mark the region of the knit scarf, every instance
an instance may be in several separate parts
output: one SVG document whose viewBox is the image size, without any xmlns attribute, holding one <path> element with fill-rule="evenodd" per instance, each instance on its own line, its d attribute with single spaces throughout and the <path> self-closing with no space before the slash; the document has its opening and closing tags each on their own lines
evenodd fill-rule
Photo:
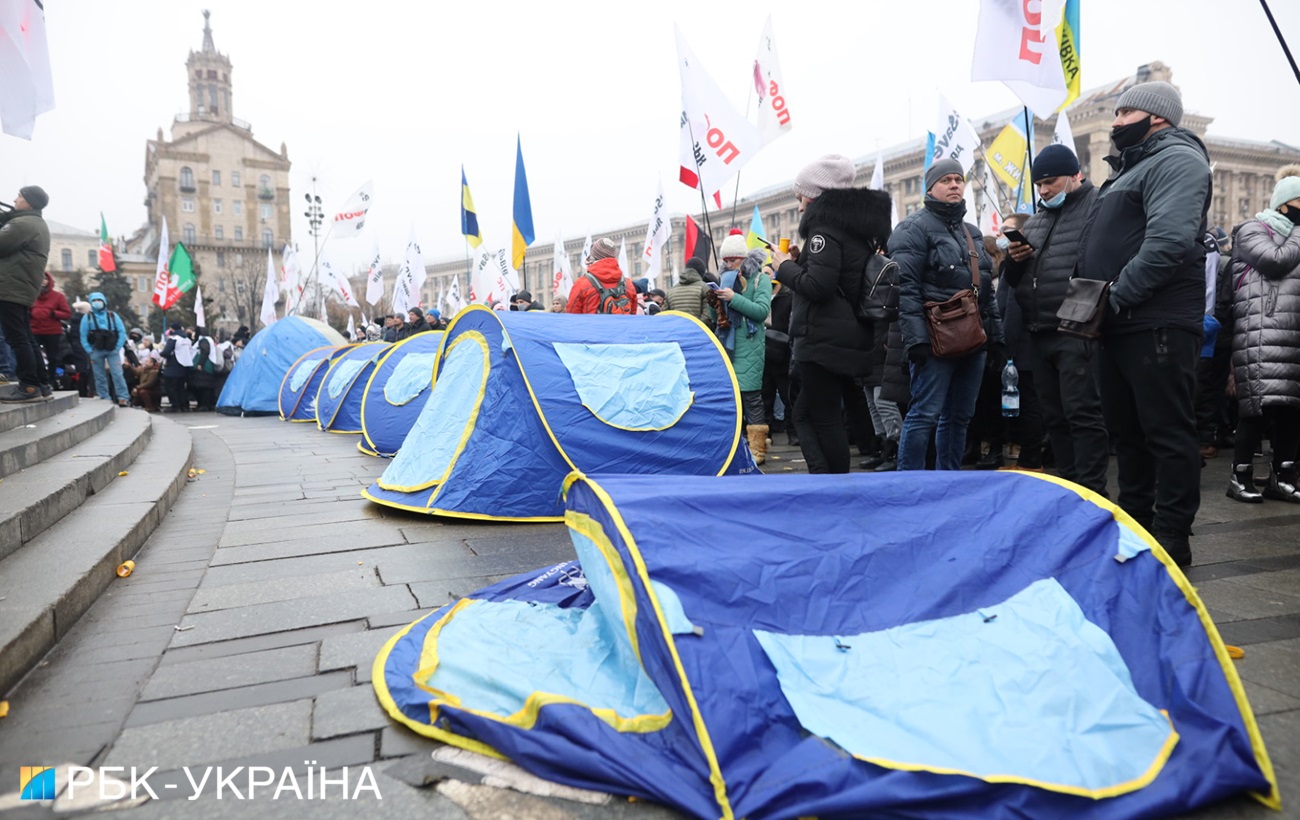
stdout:
<svg viewBox="0 0 1300 820">
<path fill-rule="evenodd" d="M 735 348 L 736 331 L 743 323 L 748 337 L 752 337 L 758 333 L 759 325 L 732 307 L 732 302 L 726 302 L 726 309 L 731 324 L 722 340 L 725 349 L 734 354 Z M 746 284 L 739 270 L 721 271 L 721 287 L 731 289 L 737 294 L 743 293 Z"/>
<path fill-rule="evenodd" d="M 1277 231 L 1281 236 L 1286 237 L 1291 233 L 1295 226 L 1289 219 L 1278 211 L 1270 208 L 1257 213 L 1255 218 Z"/>
</svg>

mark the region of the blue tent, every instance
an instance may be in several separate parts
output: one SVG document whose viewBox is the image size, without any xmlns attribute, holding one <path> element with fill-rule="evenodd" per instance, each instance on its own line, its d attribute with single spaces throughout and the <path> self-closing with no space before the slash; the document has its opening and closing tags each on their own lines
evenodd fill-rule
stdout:
<svg viewBox="0 0 1300 820">
<path fill-rule="evenodd" d="M 418 416 L 432 387 L 439 347 L 444 334 L 440 331 L 431 331 L 413 335 L 393 345 L 383 353 L 366 383 L 361 406 L 362 439 L 358 443 L 358 449 L 370 455 L 391 456 L 396 453 Z"/>
<path fill-rule="evenodd" d="M 464 517 L 509 520 L 559 520 L 564 513 L 559 488 L 569 470 L 715 476 L 753 461 L 740 443 L 739 391 L 728 358 L 714 335 L 693 317 L 670 313 L 653 316 L 582 316 L 536 312 L 517 313 L 493 311 L 476 304 L 458 314 L 443 339 L 433 391 L 402 446 L 379 480 L 362 493 L 373 501 L 404 509 Z"/>
<path fill-rule="evenodd" d="M 293 316 L 281 319 L 253 335 L 229 375 L 217 403 L 217 410 L 228 415 L 273 415 L 279 412 L 278 398 L 280 386 L 288 369 L 306 352 L 317 347 L 342 345 L 346 342 L 337 331 L 320 321 Z"/>
<path fill-rule="evenodd" d="M 346 353 L 353 345 L 345 345 L 320 347 L 306 352 L 285 373 L 279 389 L 278 405 L 281 419 L 293 422 L 316 422 L 315 410 L 318 392 L 332 361 Z"/>
<path fill-rule="evenodd" d="M 373 684 L 388 713 L 421 734 L 476 751 L 502 755 L 550 781 L 653 799 L 697 817 L 1127 818 L 1169 816 L 1245 791 L 1276 809 L 1280 802 L 1271 764 L 1233 663 L 1196 591 L 1159 545 L 1117 506 L 1066 481 L 1029 474 L 903 473 L 887 476 L 773 476 L 763 479 L 631 476 L 588 477 L 574 472 L 566 483 L 566 519 L 578 559 L 504 581 L 428 615 L 392 638 L 374 662 Z"/>
<path fill-rule="evenodd" d="M 329 432 L 355 434 L 361 432 L 361 408 L 366 383 L 373 372 L 376 360 L 392 346 L 390 342 L 374 341 L 349 346 L 343 353 L 332 360 L 318 390 L 315 406 L 315 415 L 318 428 Z"/>
</svg>

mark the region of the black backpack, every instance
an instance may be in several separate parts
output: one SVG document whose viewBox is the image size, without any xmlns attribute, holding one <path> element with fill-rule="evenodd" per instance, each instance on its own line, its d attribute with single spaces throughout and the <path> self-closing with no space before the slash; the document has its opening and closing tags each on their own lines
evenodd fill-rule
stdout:
<svg viewBox="0 0 1300 820">
<path fill-rule="evenodd" d="M 626 291 L 625 279 L 621 277 L 614 288 L 606 288 L 590 273 L 583 274 L 597 292 L 598 298 L 596 313 L 601 314 L 630 314 L 634 312 L 631 299 Z"/>
<path fill-rule="evenodd" d="M 899 279 L 899 266 L 885 255 L 873 252 L 864 269 L 857 302 L 852 304 L 855 317 L 861 325 L 874 326 L 878 323 L 892 323 L 898 319 Z"/>
<path fill-rule="evenodd" d="M 87 333 L 87 340 L 93 349 L 104 352 L 117 350 L 117 343 L 118 334 L 116 330 L 116 318 L 113 312 L 107 311 L 107 328 L 100 328 L 92 312 L 87 318 L 90 322 L 91 326 Z"/>
</svg>

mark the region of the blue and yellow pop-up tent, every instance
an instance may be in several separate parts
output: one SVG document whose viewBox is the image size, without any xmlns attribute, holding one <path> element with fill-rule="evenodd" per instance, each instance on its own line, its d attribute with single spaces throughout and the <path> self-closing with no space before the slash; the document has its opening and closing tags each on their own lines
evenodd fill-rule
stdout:
<svg viewBox="0 0 1300 820">
<path fill-rule="evenodd" d="M 361 407 L 362 438 L 358 443 L 358 449 L 370 455 L 391 456 L 396 453 L 419 415 L 432 388 L 440 344 L 444 334 L 440 331 L 431 331 L 416 334 L 394 344 L 382 354 L 366 382 Z"/>
<path fill-rule="evenodd" d="M 1155 541 L 1108 501 L 1062 481 L 1025 474 L 902 473 L 889 476 L 774 476 L 761 480 L 647 476 L 585 477 L 575 472 L 566 482 L 568 524 L 578 559 L 499 583 L 417 621 L 390 640 L 375 661 L 373 680 L 388 713 L 424 736 L 511 760 L 552 781 L 657 800 L 697 817 L 877 816 L 931 818 L 1119 818 L 1168 816 L 1247 790 L 1275 808 L 1279 799 L 1271 765 L 1231 659 L 1196 592 Z"/>
<path fill-rule="evenodd" d="M 752 457 L 740 441 L 739 393 L 731 366 L 715 336 L 693 317 L 668 312 L 654 316 L 581 316 L 564 314 L 499 312 L 475 305 L 458 314 L 443 339 L 433 390 L 401 447 L 378 481 L 362 493 L 373 501 L 403 509 L 462 517 L 510 520 L 560 520 L 563 513 L 560 485 L 570 470 L 640 474 L 711 475 L 754 470 Z"/>
<path fill-rule="evenodd" d="M 376 360 L 392 345 L 388 342 L 372 341 L 352 345 L 331 361 L 318 390 L 315 405 L 315 415 L 318 428 L 331 433 L 361 433 L 361 407 L 368 378 L 373 372 Z"/>
<path fill-rule="evenodd" d="M 320 347 L 307 351 L 285 373 L 279 388 L 278 406 L 281 420 L 296 422 L 315 422 L 317 394 L 332 361 L 345 353 L 355 345 L 346 345 Z"/>
<path fill-rule="evenodd" d="M 343 337 L 326 323 L 293 315 L 280 320 L 253 335 L 229 375 L 217 403 L 217 411 L 229 415 L 273 415 L 279 412 L 279 390 L 286 373 L 298 359 L 308 351 L 323 346 L 333 347 L 345 344 Z"/>
</svg>

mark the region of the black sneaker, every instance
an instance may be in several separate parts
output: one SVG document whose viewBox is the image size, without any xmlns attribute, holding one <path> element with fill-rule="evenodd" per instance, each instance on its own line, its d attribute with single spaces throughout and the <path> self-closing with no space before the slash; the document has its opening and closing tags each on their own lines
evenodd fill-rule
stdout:
<svg viewBox="0 0 1300 820">
<path fill-rule="evenodd" d="M 1192 555 L 1187 534 L 1167 532 L 1151 533 L 1179 567 L 1186 568 L 1192 564 Z"/>
<path fill-rule="evenodd" d="M 42 398 L 52 398 L 53 392 L 52 386 L 47 384 L 40 385 L 40 393 Z"/>
<path fill-rule="evenodd" d="M 0 394 L 0 402 L 13 403 L 17 403 L 34 402 L 43 400 L 40 388 L 36 386 L 24 385 L 11 385 L 9 389 Z"/>
</svg>

